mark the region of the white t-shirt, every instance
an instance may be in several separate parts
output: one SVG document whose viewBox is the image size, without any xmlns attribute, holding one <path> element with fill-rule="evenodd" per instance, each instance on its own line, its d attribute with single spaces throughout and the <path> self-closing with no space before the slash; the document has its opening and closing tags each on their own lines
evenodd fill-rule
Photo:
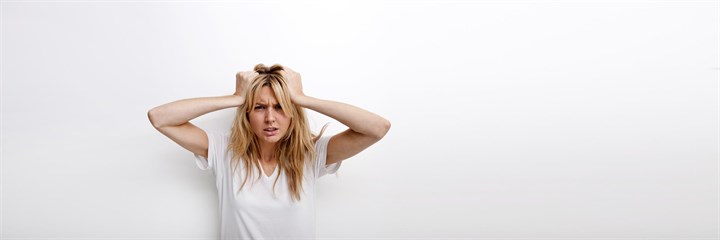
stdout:
<svg viewBox="0 0 720 240">
<path fill-rule="evenodd" d="M 206 131 L 209 142 L 207 159 L 199 155 L 195 154 L 197 166 L 203 170 L 212 170 L 216 178 L 220 211 L 220 239 L 315 239 L 315 206 L 314 202 L 315 180 L 327 174 L 335 173 L 340 166 L 340 162 L 332 164 L 326 166 L 327 146 L 330 136 L 321 137 L 315 144 L 315 151 L 316 159 L 312 161 L 306 161 L 303 178 L 301 198 L 299 202 L 295 202 L 291 198 L 285 174 L 281 174 L 278 180 L 273 195 L 273 184 L 279 171 L 279 166 L 275 166 L 275 170 L 269 178 L 262 169 L 259 181 L 257 169 L 253 169 L 253 173 L 239 194 L 237 191 L 245 176 L 244 164 L 239 164 L 236 175 L 231 178 L 231 152 L 226 152 L 230 137 L 230 132 L 219 133 Z"/>
</svg>

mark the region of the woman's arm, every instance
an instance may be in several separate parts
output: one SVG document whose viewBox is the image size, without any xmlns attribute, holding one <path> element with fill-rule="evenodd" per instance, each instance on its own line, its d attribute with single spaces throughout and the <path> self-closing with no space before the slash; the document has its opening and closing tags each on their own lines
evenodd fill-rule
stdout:
<svg viewBox="0 0 720 240">
<path fill-rule="evenodd" d="M 155 128 L 159 129 L 167 127 L 178 126 L 187 123 L 192 119 L 211 112 L 227 108 L 241 105 L 244 101 L 243 97 L 235 95 L 226 95 L 228 96 L 207 97 L 184 99 L 161 105 L 151 109 L 148 113 L 149 120 Z"/>
<path fill-rule="evenodd" d="M 302 91 L 302 87 L 301 78 L 299 74 L 284 66 L 285 69 L 284 74 L 290 89 L 290 94 L 293 102 L 303 107 L 316 111 L 334 119 L 350 128 L 332 137 L 328 143 L 326 164 L 332 164 L 346 159 L 355 155 L 383 138 L 390 128 L 391 125 L 389 121 L 382 117 L 366 110 L 348 104 L 332 101 L 319 99 L 307 96 Z"/>
<path fill-rule="evenodd" d="M 253 77 L 252 73 L 246 72 L 241 72 L 236 75 L 236 94 L 225 96 L 196 98 L 179 100 L 156 107 L 148 111 L 148 117 L 154 128 L 184 148 L 196 154 L 206 157 L 208 156 L 208 139 L 206 133 L 201 129 L 188 122 L 192 119 L 205 114 L 222 109 L 239 106 L 244 103 L 245 98 L 243 91 L 247 83 L 248 77 Z"/>
</svg>

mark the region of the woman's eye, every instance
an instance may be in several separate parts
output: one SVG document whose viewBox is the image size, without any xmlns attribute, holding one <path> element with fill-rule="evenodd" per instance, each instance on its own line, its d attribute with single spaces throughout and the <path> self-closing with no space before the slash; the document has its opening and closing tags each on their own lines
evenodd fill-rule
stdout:
<svg viewBox="0 0 720 240">
<path fill-rule="evenodd" d="M 275 109 L 282 109 L 281 105 L 277 104 L 279 105 L 275 105 Z"/>
<path fill-rule="evenodd" d="M 256 105 L 254 109 L 259 110 L 265 109 L 265 107 L 263 106 L 258 105 L 257 107 Z"/>
</svg>

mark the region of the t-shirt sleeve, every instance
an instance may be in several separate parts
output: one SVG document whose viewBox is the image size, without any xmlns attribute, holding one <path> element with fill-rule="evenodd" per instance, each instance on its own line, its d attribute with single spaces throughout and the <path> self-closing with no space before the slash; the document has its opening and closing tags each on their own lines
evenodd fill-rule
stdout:
<svg viewBox="0 0 720 240">
<path fill-rule="evenodd" d="M 206 158 L 198 154 L 194 154 L 196 163 L 198 167 L 202 170 L 215 170 L 218 163 L 224 156 L 227 147 L 228 141 L 228 137 L 227 133 L 213 132 L 205 131 L 207 135 L 208 139 L 208 157 Z"/>
<path fill-rule="evenodd" d="M 342 161 L 332 164 L 326 165 L 327 150 L 327 146 L 329 141 L 332 136 L 324 136 L 317 140 L 315 144 L 315 156 L 316 154 L 315 168 L 317 175 L 317 179 L 325 175 L 330 174 L 336 173 L 340 166 Z"/>
</svg>

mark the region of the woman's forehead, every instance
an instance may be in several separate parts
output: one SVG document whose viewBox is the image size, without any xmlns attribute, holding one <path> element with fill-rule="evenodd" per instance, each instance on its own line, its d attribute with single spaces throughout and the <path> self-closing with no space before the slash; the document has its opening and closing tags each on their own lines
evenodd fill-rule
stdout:
<svg viewBox="0 0 720 240">
<path fill-rule="evenodd" d="M 267 86 L 262 86 L 254 97 L 254 101 L 252 101 L 256 104 L 277 104 L 278 102 L 275 96 L 275 94 L 271 87 Z"/>
</svg>

